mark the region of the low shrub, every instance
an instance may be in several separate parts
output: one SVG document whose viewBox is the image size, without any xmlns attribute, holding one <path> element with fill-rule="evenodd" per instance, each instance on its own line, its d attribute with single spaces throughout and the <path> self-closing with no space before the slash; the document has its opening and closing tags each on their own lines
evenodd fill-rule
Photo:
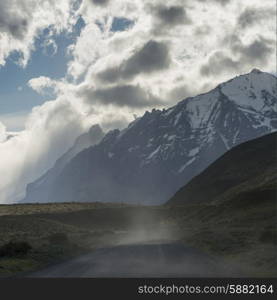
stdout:
<svg viewBox="0 0 277 300">
<path fill-rule="evenodd" d="M 5 256 L 10 257 L 23 256 L 27 254 L 32 248 L 30 244 L 24 241 L 11 241 L 7 243 L 0 247 L 0 257 L 4 257 Z"/>
</svg>

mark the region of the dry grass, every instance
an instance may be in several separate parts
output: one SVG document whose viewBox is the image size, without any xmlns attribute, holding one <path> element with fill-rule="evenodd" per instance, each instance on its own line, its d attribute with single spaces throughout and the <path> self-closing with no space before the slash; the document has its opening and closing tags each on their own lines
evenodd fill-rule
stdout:
<svg viewBox="0 0 277 300">
<path fill-rule="evenodd" d="M 120 241 L 124 240 L 124 236 L 130 236 L 135 229 L 143 227 L 146 234 L 152 232 L 152 236 L 157 236 L 160 226 L 170 228 L 171 238 L 179 239 L 184 243 L 226 260 L 230 264 L 239 265 L 243 267 L 246 274 L 250 276 L 277 276 L 276 215 L 276 201 L 261 202 L 228 204 L 216 205 L 199 204 L 176 207 L 155 207 L 129 206 L 118 204 L 81 203 L 0 205 L 0 246 L 12 240 L 29 242 L 33 250 L 24 257 L 18 258 L 4 257 L 0 258 L 0 276 L 6 276 L 39 268 L 54 261 L 77 255 L 108 244 L 116 244 Z M 59 242 L 51 237 L 57 233 L 67 237 Z"/>
</svg>

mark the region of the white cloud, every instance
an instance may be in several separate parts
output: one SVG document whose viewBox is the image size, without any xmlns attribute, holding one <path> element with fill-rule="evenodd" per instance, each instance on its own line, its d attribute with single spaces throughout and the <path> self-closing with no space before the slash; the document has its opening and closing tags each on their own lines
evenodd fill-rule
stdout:
<svg viewBox="0 0 277 300">
<path fill-rule="evenodd" d="M 9 139 L 4 142 L 0 143 L 0 153 L 1 157 L 0 168 L 0 173 L 6 175 L 1 178 L 0 187 L 0 202 L 13 201 L 20 200 L 24 195 L 26 184 L 33 181 L 54 164 L 55 160 L 67 150 L 71 146 L 73 142 L 87 127 L 84 117 L 71 103 L 64 98 L 61 98 L 56 101 L 50 101 L 39 107 L 35 107 L 27 120 L 25 130 L 19 134 Z M 5 132 L 0 125 L 0 132 Z"/>
<path fill-rule="evenodd" d="M 24 131 L 0 144 L 0 172 L 7 174 L 0 183 L 0 201 L 13 201 L 23 195 L 27 183 L 33 181 L 54 163 L 55 159 L 65 151 L 79 134 L 91 124 L 100 123 L 106 130 L 116 127 L 123 127 L 134 118 L 134 114 L 139 115 L 155 106 L 169 106 L 184 98 L 207 90 L 219 83 L 232 77 L 249 71 L 256 66 L 268 72 L 276 72 L 276 61 L 273 49 L 276 38 L 276 25 L 273 18 L 265 18 L 258 11 L 275 11 L 275 1 L 271 0 L 212 0 L 174 0 L 161 4 L 161 0 L 104 0 L 83 0 L 77 11 L 73 10 L 78 1 L 70 0 L 12 0 L 0 2 L 0 64 L 4 65 L 8 55 L 15 50 L 22 54 L 22 65 L 27 64 L 34 46 L 34 39 L 46 28 L 50 29 L 50 33 L 46 38 L 44 45 L 55 52 L 56 47 L 52 39 L 52 34 L 70 31 L 78 16 L 82 17 L 85 24 L 78 38 L 68 49 L 71 58 L 68 64 L 67 76 L 59 81 L 42 76 L 29 80 L 28 85 L 39 93 L 45 93 L 49 88 L 56 95 L 56 99 L 34 109 L 28 118 Z M 161 68 L 156 64 L 144 64 L 153 53 L 146 51 L 150 41 L 154 41 L 154 45 L 167 45 L 163 47 L 153 47 L 153 52 L 160 48 Z M 116 31 L 111 31 L 114 19 L 126 18 L 132 21 L 133 25 Z M 258 22 L 253 22 L 249 9 L 256 17 Z M 5 131 L 0 125 L 0 135 L 5 136 Z M 179 13 L 176 7 L 182 7 Z"/>
<path fill-rule="evenodd" d="M 4 142 L 6 140 L 7 136 L 6 129 L 5 125 L 1 122 L 0 123 L 0 143 Z"/>
<path fill-rule="evenodd" d="M 47 27 L 50 31 L 50 35 L 60 33 L 64 30 L 71 31 L 71 26 L 75 23 L 75 18 L 72 7 L 74 0 L 62 0 L 58 1 L 52 0 L 12 0 L 8 1 L 0 1 L 0 66 L 5 64 L 6 58 L 14 51 L 18 51 L 21 56 L 19 62 L 22 66 L 26 65 L 34 48 L 35 38 Z"/>
<path fill-rule="evenodd" d="M 42 94 L 45 89 L 50 88 L 54 88 L 55 86 L 55 81 L 50 79 L 49 77 L 41 76 L 39 77 L 30 79 L 28 82 L 28 85 L 34 90 L 38 93 Z"/>
<path fill-rule="evenodd" d="M 274 11 L 275 7 L 273 1 L 267 0 L 262 3 L 258 0 L 248 0 L 241 2 L 235 0 L 225 1 L 216 0 L 212 1 L 173 1 L 162 6 L 160 1 L 131 1 L 125 0 L 114 2 L 109 0 L 103 5 L 98 5 L 88 0 L 81 7 L 80 11 L 87 25 L 71 49 L 73 58 L 69 65 L 68 73 L 76 79 L 86 77 L 79 88 L 84 89 L 84 83 L 89 92 L 97 90 L 117 90 L 117 86 L 128 85 L 138 86 L 147 92 L 164 102 L 166 107 L 180 99 L 182 90 L 187 90 L 183 97 L 201 92 L 235 75 L 250 71 L 254 67 L 259 67 L 266 71 L 272 71 L 276 68 L 274 56 L 275 24 L 274 19 L 264 18 L 259 22 L 245 28 L 240 25 L 243 19 L 242 15 L 248 16 L 249 6 L 257 10 L 261 9 Z M 127 61 L 152 40 L 166 44 L 169 48 L 172 61 L 170 67 L 162 69 L 157 72 L 136 72 L 135 66 L 133 72 L 136 76 L 127 77 L 124 68 Z M 111 19 L 123 16 L 134 21 L 134 26 L 123 32 L 110 32 Z M 221 53 L 228 64 L 226 70 L 219 72 L 209 71 L 209 62 L 216 53 Z M 231 44 L 225 41 L 234 34 L 241 37 L 240 48 L 234 49 Z M 211 73 L 213 76 L 203 76 L 202 71 L 204 66 L 207 74 Z M 264 53 L 261 57 L 253 53 Z M 179 97 L 168 99 L 168 95 Z M 107 99 L 106 103 L 111 103 L 113 99 Z M 128 10 L 132 5 L 132 13 Z M 154 100 L 149 106 L 156 104 Z M 180 7 L 180 13 L 175 9 Z M 266 40 L 272 41 L 267 45 Z M 97 101 L 91 96 L 92 101 Z M 257 13 L 257 17 L 262 15 Z"/>
<path fill-rule="evenodd" d="M 45 40 L 42 45 L 43 47 L 43 53 L 48 56 L 53 56 L 57 53 L 58 49 L 58 48 L 57 44 L 53 38 L 48 38 L 50 39 L 45 39 Z"/>
</svg>

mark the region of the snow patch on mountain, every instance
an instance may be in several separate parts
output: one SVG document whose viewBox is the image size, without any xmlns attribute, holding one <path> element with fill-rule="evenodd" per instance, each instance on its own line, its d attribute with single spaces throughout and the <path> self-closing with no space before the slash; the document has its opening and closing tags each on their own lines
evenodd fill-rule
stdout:
<svg viewBox="0 0 277 300">
<path fill-rule="evenodd" d="M 190 165 L 193 161 L 195 161 L 196 158 L 194 157 L 191 159 L 182 166 L 181 167 L 178 171 L 178 173 L 182 173 L 185 169 L 186 167 Z"/>
</svg>

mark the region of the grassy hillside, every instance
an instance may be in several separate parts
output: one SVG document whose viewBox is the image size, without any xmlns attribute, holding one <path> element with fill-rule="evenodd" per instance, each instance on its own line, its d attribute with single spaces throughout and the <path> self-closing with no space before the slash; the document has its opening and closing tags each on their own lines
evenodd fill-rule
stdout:
<svg viewBox="0 0 277 300">
<path fill-rule="evenodd" d="M 234 265 L 234 268 L 240 267 L 244 275 L 253 276 L 273 276 L 277 277 L 277 248 L 276 209 L 277 201 L 272 199 L 268 199 L 262 203 L 257 201 L 254 205 L 246 202 L 242 205 L 238 202 L 233 204 L 223 205 L 200 204 L 190 205 L 187 204 L 181 207 L 172 207 L 167 209 L 170 211 L 170 222 L 177 225 L 179 237 L 185 244 L 198 248 L 224 260 L 230 265 Z"/>
<path fill-rule="evenodd" d="M 172 215 L 172 221 L 178 224 L 182 238 L 185 242 L 204 249 L 213 254 L 223 257 L 232 263 L 241 265 L 247 272 L 254 275 L 277 276 L 277 181 L 276 144 L 277 134 L 275 133 L 243 144 L 230 151 L 176 193 L 168 203 L 169 210 L 176 212 Z"/>
</svg>

